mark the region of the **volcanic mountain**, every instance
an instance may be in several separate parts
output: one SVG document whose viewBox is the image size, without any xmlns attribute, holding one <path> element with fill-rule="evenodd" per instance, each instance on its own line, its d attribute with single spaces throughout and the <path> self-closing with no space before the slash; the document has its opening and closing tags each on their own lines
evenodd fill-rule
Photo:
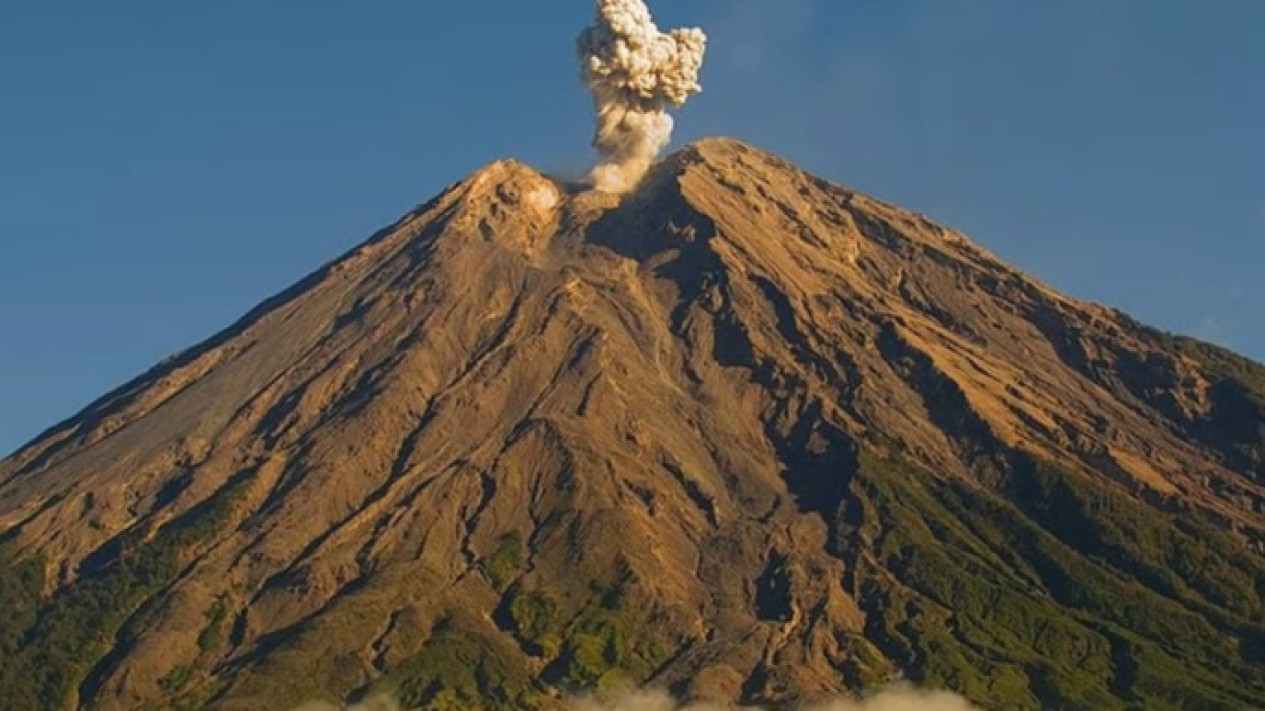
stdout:
<svg viewBox="0 0 1265 711">
<path fill-rule="evenodd" d="M 905 681 L 959 692 L 987 709 L 1252 708 L 1265 701 L 1265 368 L 1216 347 L 1149 329 L 1117 311 L 1065 297 L 926 218 L 818 179 L 775 157 L 731 140 L 706 139 L 662 161 L 637 190 L 621 198 L 562 184 L 516 161 L 499 162 L 464 180 L 214 337 L 111 393 L 0 463 L 0 695 L 9 709 L 290 708 L 311 700 L 347 701 L 388 690 L 408 709 L 552 709 L 570 694 L 649 683 L 685 698 L 781 706 Z"/>
</svg>

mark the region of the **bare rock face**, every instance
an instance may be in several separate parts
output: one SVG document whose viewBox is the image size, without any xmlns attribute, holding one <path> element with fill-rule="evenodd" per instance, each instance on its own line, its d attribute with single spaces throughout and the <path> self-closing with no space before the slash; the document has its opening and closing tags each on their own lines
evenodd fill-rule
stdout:
<svg viewBox="0 0 1265 711">
<path fill-rule="evenodd" d="M 689 698 L 775 705 L 879 687 L 897 678 L 955 690 L 986 706 L 1013 708 L 1248 708 L 1265 695 L 1265 369 L 1213 347 L 1153 331 L 1114 311 L 1060 295 L 929 220 L 810 176 L 779 159 L 733 141 L 708 139 L 668 158 L 628 197 L 576 191 L 516 162 L 498 162 L 458 184 L 205 343 L 154 368 L 0 463 L 1 602 L 14 613 L 0 627 L 0 693 L 18 708 L 281 708 L 389 691 L 414 708 L 551 708 L 567 693 L 651 682 Z"/>
</svg>

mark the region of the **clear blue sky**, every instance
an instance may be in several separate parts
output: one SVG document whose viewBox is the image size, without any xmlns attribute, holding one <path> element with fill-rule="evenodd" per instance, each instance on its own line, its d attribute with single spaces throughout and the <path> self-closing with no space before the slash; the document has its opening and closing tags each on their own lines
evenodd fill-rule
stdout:
<svg viewBox="0 0 1265 711">
<path fill-rule="evenodd" d="M 0 456 L 162 358 L 203 338 L 446 185 L 494 158 L 516 155 L 548 170 L 576 170 L 588 161 L 589 102 L 577 82 L 571 42 L 592 11 L 590 0 L 448 2 L 413 0 L 218 0 L 214 2 L 50 0 L 4 3 L 0 24 Z M 1073 295 L 1117 306 L 1161 328 L 1195 334 L 1265 359 L 1265 3 L 1260 0 L 899 0 L 657 0 L 660 25 L 700 24 L 713 39 L 703 94 L 679 116 L 678 138 L 731 134 L 784 154 L 821 174 L 917 210 L 966 232 L 1004 258 Z"/>
</svg>

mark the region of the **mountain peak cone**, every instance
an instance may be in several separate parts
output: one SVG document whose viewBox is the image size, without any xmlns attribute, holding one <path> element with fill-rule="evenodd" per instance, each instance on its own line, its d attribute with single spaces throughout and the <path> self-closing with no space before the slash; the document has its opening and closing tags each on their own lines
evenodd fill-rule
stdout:
<svg viewBox="0 0 1265 711">
<path fill-rule="evenodd" d="M 645 682 L 693 699 L 775 706 L 876 689 L 898 679 L 956 691 L 989 708 L 1249 708 L 1265 696 L 1265 368 L 1223 350 L 1147 328 L 1115 310 L 1065 297 L 926 218 L 814 177 L 782 159 L 731 139 L 704 139 L 666 158 L 627 196 L 569 186 L 515 160 L 499 161 L 473 174 L 199 346 L 165 361 L 0 462 L 0 599 L 12 613 L 0 626 L 0 694 L 17 708 L 286 708 L 389 691 L 408 708 L 556 708 L 564 695 Z"/>
</svg>

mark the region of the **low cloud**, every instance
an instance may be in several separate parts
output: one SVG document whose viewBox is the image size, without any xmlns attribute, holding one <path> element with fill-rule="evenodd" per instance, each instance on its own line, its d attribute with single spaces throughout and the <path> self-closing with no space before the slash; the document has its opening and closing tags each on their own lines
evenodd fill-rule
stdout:
<svg viewBox="0 0 1265 711">
<path fill-rule="evenodd" d="M 964 698 L 948 692 L 924 692 L 912 690 L 892 690 L 862 701 L 840 701 L 818 707 L 815 711 L 979 711 L 971 704 Z"/>
<path fill-rule="evenodd" d="M 865 699 L 857 700 L 840 700 L 802 707 L 802 711 L 980 711 L 963 698 L 949 692 L 929 692 L 910 689 L 892 689 Z M 733 707 L 709 703 L 684 704 L 661 691 L 637 691 L 606 700 L 577 700 L 568 705 L 568 711 L 761 711 L 755 707 Z M 291 711 L 403 711 L 398 703 L 390 696 L 380 695 L 358 704 L 342 707 L 322 702 L 308 703 Z"/>
<path fill-rule="evenodd" d="M 946 692 L 927 692 L 908 689 L 892 689 L 862 700 L 841 700 L 804 707 L 804 711 L 978 711 L 976 707 L 960 696 Z M 631 693 L 605 702 L 591 701 L 580 701 L 573 705 L 573 711 L 760 711 L 753 707 L 737 708 L 714 704 L 682 704 L 665 693 L 651 691 Z"/>
</svg>

